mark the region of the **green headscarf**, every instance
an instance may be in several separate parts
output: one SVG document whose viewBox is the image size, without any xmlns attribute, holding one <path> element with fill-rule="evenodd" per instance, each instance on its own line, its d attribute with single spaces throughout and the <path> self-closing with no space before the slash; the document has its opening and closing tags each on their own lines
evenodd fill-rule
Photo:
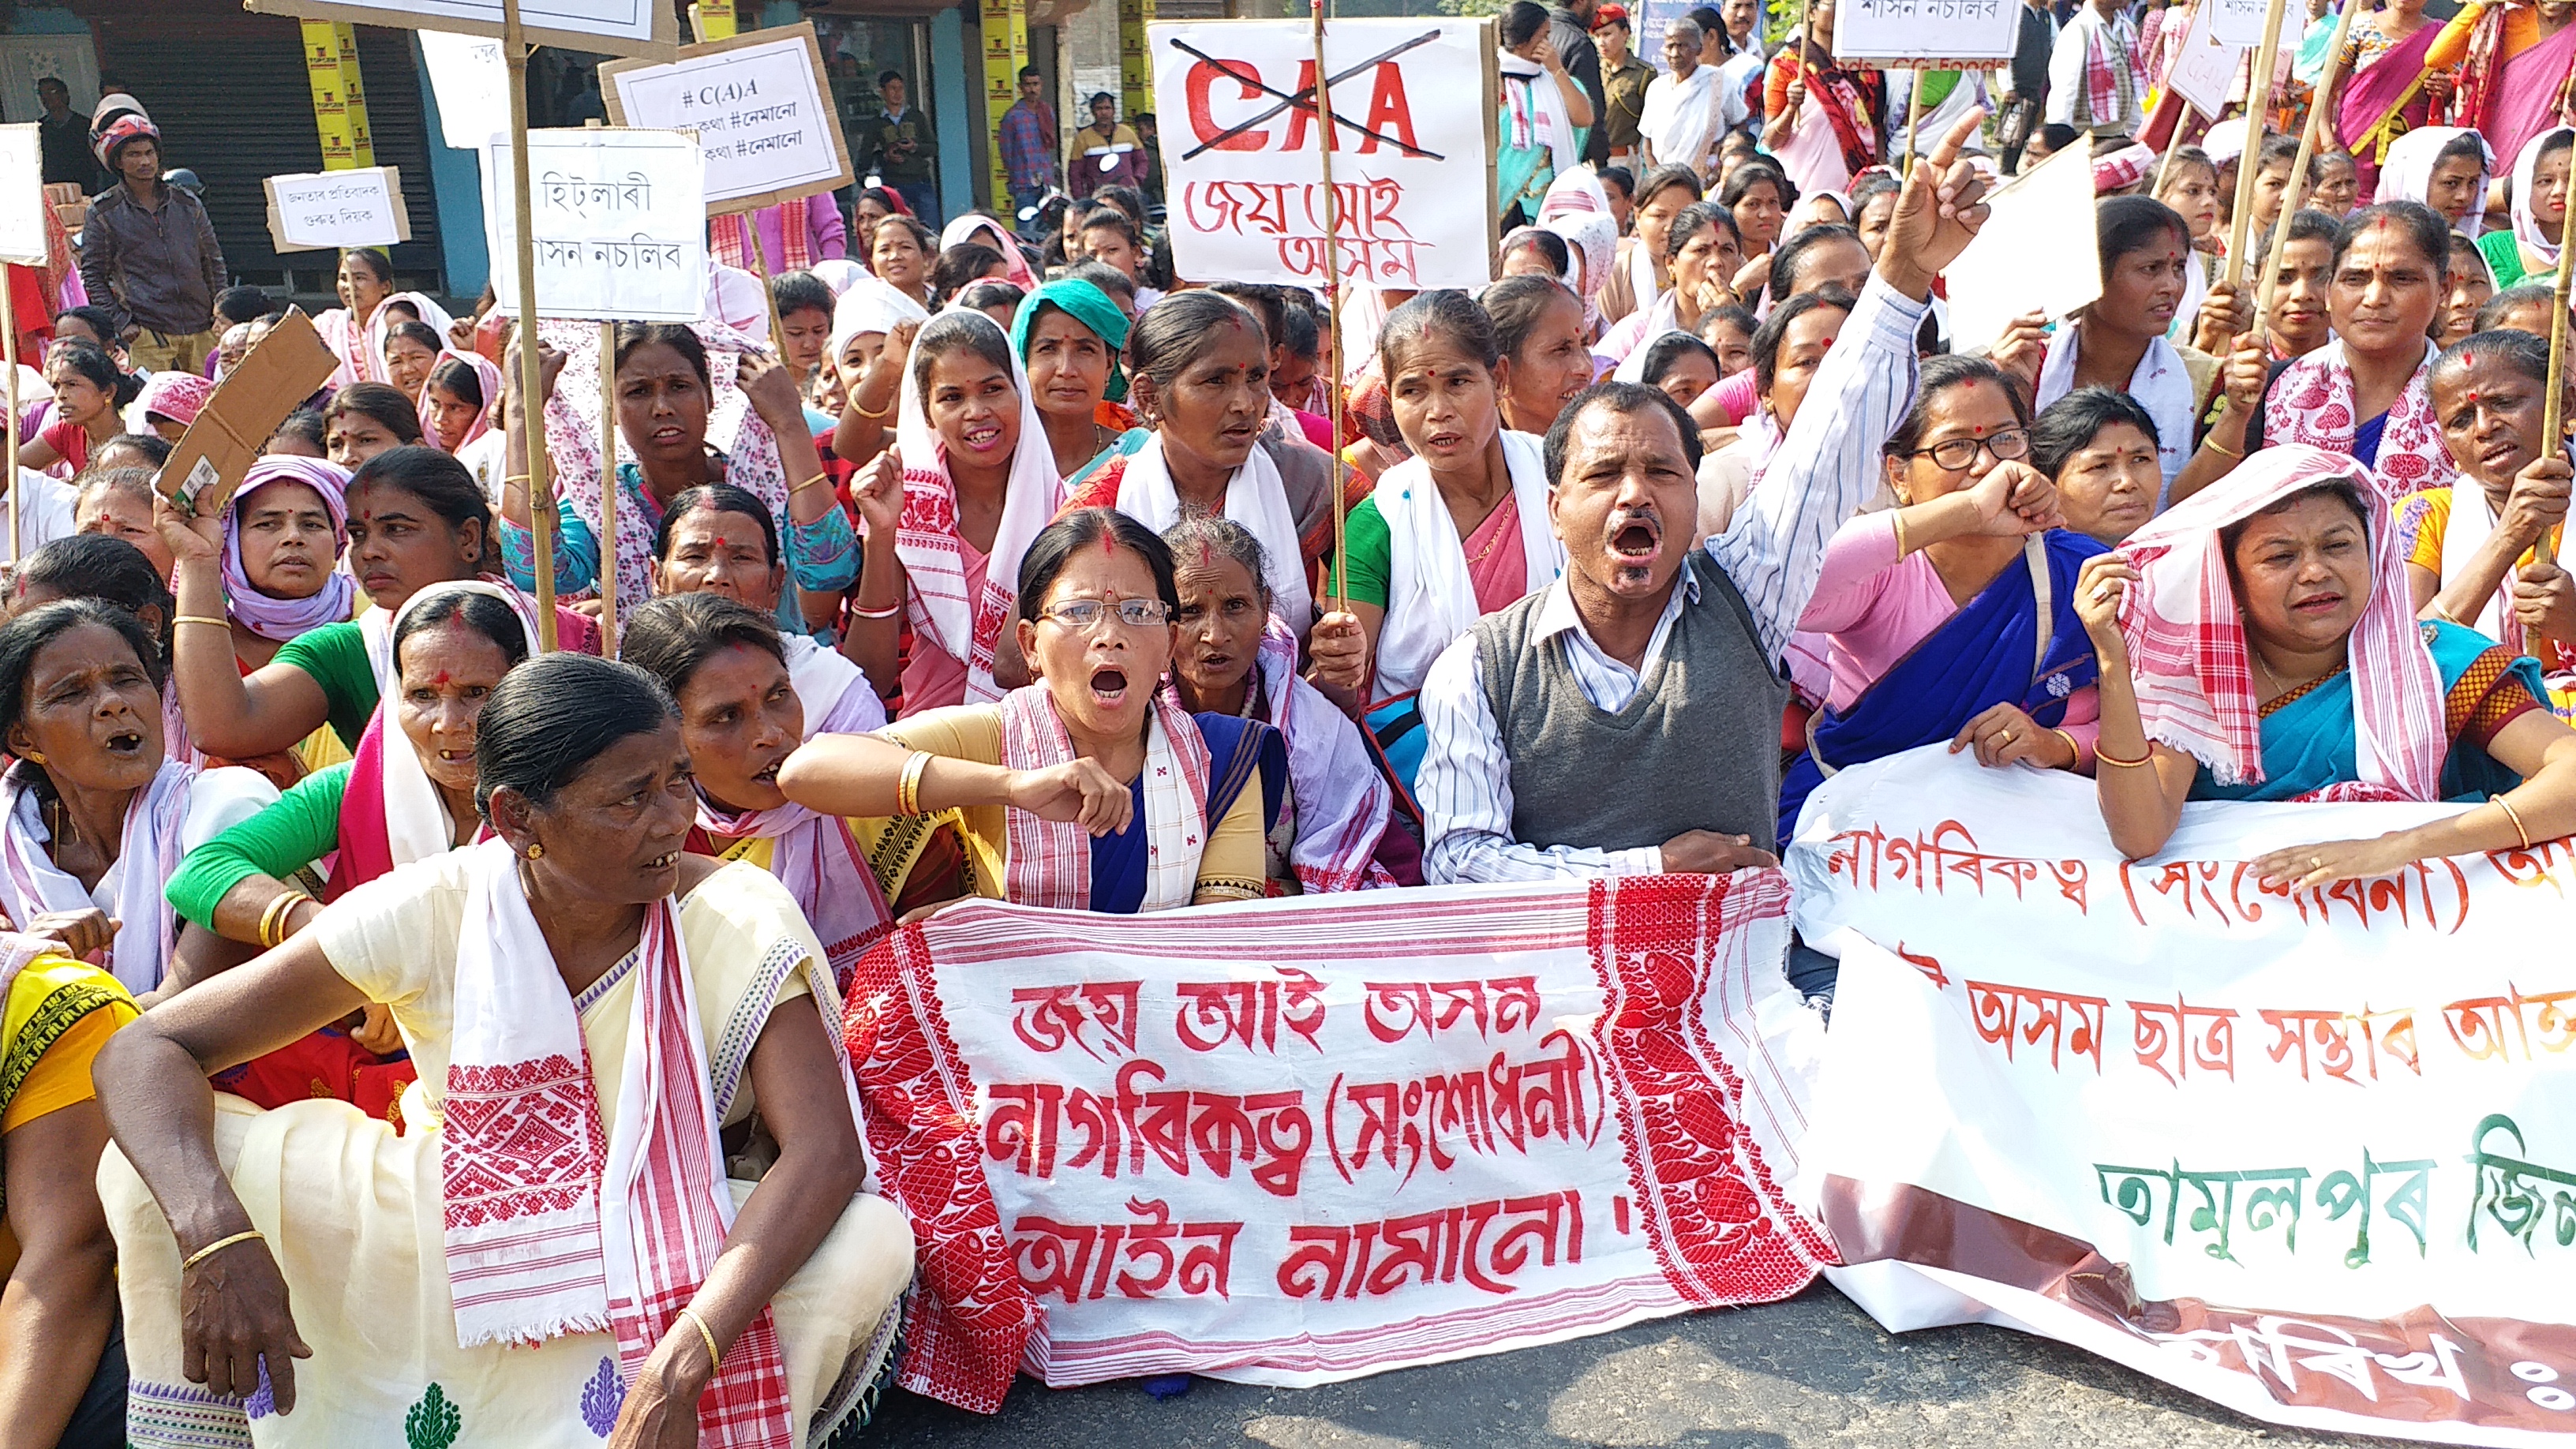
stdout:
<svg viewBox="0 0 2576 1449">
<path fill-rule="evenodd" d="M 1120 361 L 1131 324 L 1127 316 L 1104 291 L 1089 282 L 1076 279 L 1059 279 L 1042 285 L 1022 302 L 1011 330 L 1011 342 L 1026 366 L 1030 336 L 1042 306 L 1054 306 L 1098 335 L 1109 350 L 1109 371 L 1104 395 L 1108 401 L 1123 402 L 1129 389 Z"/>
</svg>

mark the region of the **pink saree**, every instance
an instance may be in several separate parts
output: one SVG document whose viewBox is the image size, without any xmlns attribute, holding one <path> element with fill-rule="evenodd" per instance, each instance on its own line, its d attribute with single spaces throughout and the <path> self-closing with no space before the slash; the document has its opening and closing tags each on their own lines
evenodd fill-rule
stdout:
<svg viewBox="0 0 2576 1449">
<path fill-rule="evenodd" d="M 2430 103 L 2421 86 L 2427 55 L 2444 26 L 2430 20 L 2410 36 L 2381 53 L 2374 61 L 2356 71 L 2345 89 L 2336 118 L 2337 137 L 2356 160 L 2363 196 L 2372 194 L 2386 146 L 2408 130 L 2427 123 Z"/>
</svg>

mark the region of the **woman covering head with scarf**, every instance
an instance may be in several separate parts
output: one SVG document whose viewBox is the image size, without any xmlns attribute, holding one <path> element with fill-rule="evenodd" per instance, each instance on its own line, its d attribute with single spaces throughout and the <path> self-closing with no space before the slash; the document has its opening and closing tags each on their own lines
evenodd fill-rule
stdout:
<svg viewBox="0 0 2576 1449">
<path fill-rule="evenodd" d="M 317 628 L 350 620 L 356 614 L 357 581 L 335 566 L 348 544 L 346 489 L 351 474 L 326 460 L 269 454 L 254 462 L 223 515 L 220 569 L 236 655 L 245 674 L 270 662 L 284 643 Z"/>
<path fill-rule="evenodd" d="M 1067 488 L 1075 487 L 1122 448 L 1133 417 L 1123 405 L 1128 385 L 1119 361 L 1131 327 L 1129 319 L 1104 292 L 1084 280 L 1066 279 L 1045 284 L 1023 302 L 1012 324 L 1010 341 L 1024 364 L 1050 452 Z"/>
<path fill-rule="evenodd" d="M 2132 860 L 2163 849 L 2187 800 L 2377 800 L 2487 802 L 2373 839 L 2285 847 L 2253 862 L 2267 888 L 2298 890 L 2390 874 L 2417 860 L 2508 850 L 2576 832 L 2576 734 L 2544 708 L 2537 668 L 2466 627 L 2415 619 L 2389 504 L 2367 472 L 2346 455 L 2292 444 L 2268 450 L 2085 565 L 2074 599 L 2101 664 L 2096 773 L 2103 815 L 2115 845 Z"/>
<path fill-rule="evenodd" d="M 503 386 L 499 366 L 478 353 L 443 350 L 431 367 L 418 404 L 423 442 L 458 457 L 493 496 L 499 493 L 505 464 L 504 441 L 493 429 L 493 419 Z"/>
<path fill-rule="evenodd" d="M 134 1381 L 129 1429 L 145 1441 L 217 1433 L 289 1446 L 343 1445 L 444 1400 L 450 1423 L 505 1425 L 525 1443 L 779 1445 L 829 1437 L 854 1410 L 892 1338 L 888 1316 L 913 1269 L 910 1235 L 893 1206 L 863 1191 L 865 1170 L 833 979 L 795 902 L 770 875 L 689 855 L 689 762 L 668 697 L 640 670 L 559 653 L 522 664 L 497 685 L 478 722 L 476 795 L 495 837 L 360 885 L 286 943 L 171 1000 L 172 1013 L 102 1060 L 102 1101 L 122 1152 L 101 1191 L 115 1236 Z M 257 1118 L 220 1105 L 204 1076 L 373 1001 L 386 1003 L 421 1075 L 404 1100 L 405 1133 L 331 1103 L 293 1103 Z M 756 1183 L 730 1180 L 721 1133 L 758 1113 L 777 1154 Z M 533 1157 L 516 1134 L 555 1113 L 576 1124 L 568 1150 Z"/>
<path fill-rule="evenodd" d="M 163 723 L 161 650 L 135 616 L 93 599 L 68 599 L 21 612 L 0 631 L 0 723 L 13 764 L 0 779 L 0 911 L 12 929 L 40 932 L 88 914 L 96 940 L 109 943 L 104 965 L 137 997 L 158 990 L 171 968 L 181 924 L 161 892 L 186 852 L 278 798 L 269 780 L 246 768 L 199 769 L 168 758 Z"/>
<path fill-rule="evenodd" d="M 941 231 L 937 247 L 941 251 L 973 241 L 989 247 L 1002 257 L 1006 280 L 1026 291 L 1036 290 L 1039 284 L 1018 244 L 994 217 L 978 212 L 971 212 L 951 220 Z"/>
<path fill-rule="evenodd" d="M 844 393 L 843 410 L 830 439 L 835 457 L 852 463 L 874 457 L 889 442 L 894 408 L 900 396 L 905 361 L 912 339 L 931 315 L 916 300 L 875 278 L 865 277 L 856 282 L 837 300 L 827 362 L 840 370 Z"/>
<path fill-rule="evenodd" d="M 1566 241 L 1571 263 L 1560 280 L 1584 300 L 1587 341 L 1600 335 L 1603 324 L 1597 297 L 1608 282 L 1616 262 L 1619 227 L 1611 213 L 1608 193 L 1591 167 L 1585 166 L 1558 176 L 1540 205 L 1537 223 Z"/>
<path fill-rule="evenodd" d="M 213 383 L 206 378 L 181 372 L 163 371 L 145 379 L 134 403 L 147 429 L 174 444 L 194 421 L 213 392 Z"/>
<path fill-rule="evenodd" d="M 2375 204 L 2405 200 L 2427 206 L 2441 218 L 2447 228 L 2476 239 L 2483 228 L 2490 180 L 2495 167 L 2494 157 L 2483 137 L 2473 130 L 2438 126 L 2409 131 L 2389 148 L 2372 200 Z"/>
<path fill-rule="evenodd" d="M 2571 158 L 2576 156 L 2576 130 L 2559 124 L 2540 131 L 2524 144 L 2514 161 L 2510 197 L 2511 229 L 2478 237 L 2478 246 L 2488 263 L 2499 291 L 2532 278 L 2553 276 L 2557 269 L 2570 193 Z"/>
<path fill-rule="evenodd" d="M 1008 687 L 995 679 L 997 656 L 1006 677 L 1018 674 L 1003 634 L 1013 609 L 1022 555 L 1059 508 L 1063 492 L 1029 376 L 998 327 L 980 313 L 954 310 L 931 320 L 912 347 L 899 404 L 896 446 L 879 456 L 851 487 L 866 539 L 860 587 L 850 607 L 842 647 L 887 694 L 898 684 L 907 710 L 998 700 Z M 896 666 L 906 625 L 914 636 L 909 656 Z"/>
</svg>

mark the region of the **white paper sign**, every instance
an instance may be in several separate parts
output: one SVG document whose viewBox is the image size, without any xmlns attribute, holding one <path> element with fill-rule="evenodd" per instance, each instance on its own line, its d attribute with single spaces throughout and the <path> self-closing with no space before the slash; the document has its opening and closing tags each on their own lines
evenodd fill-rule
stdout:
<svg viewBox="0 0 2576 1449">
<path fill-rule="evenodd" d="M 264 180 L 270 204 L 272 238 L 279 251 L 393 246 L 409 237 L 395 168 L 373 168 L 275 176 Z"/>
<path fill-rule="evenodd" d="M 708 274 L 705 245 L 704 163 L 694 137 L 668 130 L 537 129 L 527 133 L 538 311 L 551 318 L 694 322 L 702 315 Z M 497 138 L 483 152 L 484 201 L 498 305 L 508 311 L 519 307 L 511 147 Z"/>
<path fill-rule="evenodd" d="M 522 26 L 533 44 L 574 44 L 580 48 L 618 54 L 667 54 L 676 40 L 676 17 L 668 0 L 525 0 L 518 6 Z M 500 0 L 244 0 L 251 11 L 419 30 L 434 29 L 499 36 L 504 26 L 504 7 Z"/>
<path fill-rule="evenodd" d="M 32 123 L 0 125 L 0 261 L 36 266 L 45 263 L 48 253 L 44 223 L 40 126 Z"/>
<path fill-rule="evenodd" d="M 1908 60 L 2009 62 L 2016 48 L 2021 0 L 1845 0 L 1837 15 L 1833 38 L 1833 51 L 1838 58 L 1863 58 L 1902 64 Z"/>
<path fill-rule="evenodd" d="M 784 200 L 834 189 L 851 179 L 831 97 L 825 93 L 818 70 L 819 53 L 807 28 L 781 39 L 731 47 L 666 64 L 626 68 L 603 67 L 603 77 L 613 88 L 612 119 L 623 125 L 696 131 L 705 152 L 705 200 L 715 209 L 745 198 Z"/>
<path fill-rule="evenodd" d="M 499 38 L 422 30 L 419 39 L 438 108 L 445 145 L 459 150 L 480 151 L 492 136 L 506 131 L 509 112 L 507 68 Z"/>
<path fill-rule="evenodd" d="M 1989 200 L 1991 216 L 1976 238 L 1945 271 L 1953 350 L 1967 353 L 1992 347 L 2014 317 L 2037 310 L 2058 321 L 2099 297 L 2102 289 L 2090 138 L 2084 136 L 1996 192 Z"/>
<path fill-rule="evenodd" d="M 1487 136 L 1494 112 L 1487 22 L 1456 18 L 1333 20 L 1323 40 L 1339 141 L 1333 158 L 1339 267 L 1348 278 L 1402 290 L 1479 287 L 1490 281 L 1496 205 Z M 1170 204 L 1168 227 L 1181 277 L 1314 286 L 1327 270 L 1320 140 L 1311 104 L 1292 104 L 1314 74 L 1312 33 L 1305 21 L 1157 23 L 1148 31 Z"/>
<path fill-rule="evenodd" d="M 2211 6 L 2198 6 L 2177 50 L 2166 80 L 2166 87 L 2206 117 L 2216 118 L 2225 106 L 2245 51 L 2244 46 L 2222 43 L 2212 33 Z"/>
<path fill-rule="evenodd" d="M 2267 0 L 2209 0 L 2198 9 L 2209 15 L 2212 35 L 2222 44 L 2250 48 L 2259 46 L 2267 18 Z M 2288 40 L 2291 17 L 2284 15 L 2284 41 Z"/>
</svg>

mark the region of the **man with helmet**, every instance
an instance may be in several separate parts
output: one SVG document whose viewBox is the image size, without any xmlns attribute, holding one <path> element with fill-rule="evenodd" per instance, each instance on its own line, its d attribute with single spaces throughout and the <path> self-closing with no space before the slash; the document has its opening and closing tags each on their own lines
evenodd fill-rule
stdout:
<svg viewBox="0 0 2576 1449">
<path fill-rule="evenodd" d="M 112 95 L 103 100 L 92 130 L 92 150 L 117 183 L 94 199 L 83 231 L 80 270 L 92 302 L 108 308 L 136 368 L 201 373 L 219 341 L 213 325 L 213 299 L 227 281 L 220 245 L 204 207 L 192 190 L 164 182 L 158 129 L 130 96 Z"/>
</svg>

